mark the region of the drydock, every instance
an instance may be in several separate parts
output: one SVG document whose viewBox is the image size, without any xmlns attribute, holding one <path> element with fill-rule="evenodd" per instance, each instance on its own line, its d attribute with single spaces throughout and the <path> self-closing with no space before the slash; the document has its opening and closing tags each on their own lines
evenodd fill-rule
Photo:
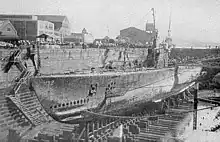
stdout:
<svg viewBox="0 0 220 142">
<path fill-rule="evenodd" d="M 180 127 L 182 122 L 190 118 L 193 111 L 194 119 L 194 130 L 196 127 L 196 119 L 197 101 L 212 103 L 218 105 L 218 102 L 208 98 L 200 97 L 198 93 L 198 87 L 197 82 L 192 82 L 186 85 L 179 90 L 166 96 L 158 96 L 148 102 L 138 111 L 134 109 L 128 110 L 123 110 L 125 115 L 115 115 L 105 114 L 89 110 L 84 111 L 84 115 L 89 115 L 92 119 L 92 121 L 90 120 L 76 124 L 67 124 L 58 122 L 51 117 L 45 110 L 36 94 L 29 85 L 28 79 L 31 75 L 31 70 L 24 70 L 25 68 L 19 62 L 16 65 L 19 70 L 12 68 L 12 70 L 3 74 L 8 76 L 6 85 L 1 90 L 1 106 L 0 115 L 1 119 L 0 123 L 1 129 L 1 141 L 5 141 L 13 142 L 18 141 L 39 142 L 37 141 L 50 142 L 93 141 L 144 141 L 142 142 L 148 141 L 152 142 L 159 141 L 167 141 L 169 140 L 184 141 L 178 138 L 178 135 L 184 131 L 184 128 Z M 20 74 L 20 78 L 15 81 L 13 79 L 16 74 Z M 76 101 L 76 105 L 81 105 L 86 101 Z M 60 109 L 66 109 L 67 106 L 60 106 Z M 213 130 L 218 128 L 218 126 L 213 126 Z M 18 53 L 14 52 L 14 56 L 18 56 Z M 191 64 L 188 68 L 192 68 Z M 17 95 L 11 95 L 15 93 Z"/>
</svg>

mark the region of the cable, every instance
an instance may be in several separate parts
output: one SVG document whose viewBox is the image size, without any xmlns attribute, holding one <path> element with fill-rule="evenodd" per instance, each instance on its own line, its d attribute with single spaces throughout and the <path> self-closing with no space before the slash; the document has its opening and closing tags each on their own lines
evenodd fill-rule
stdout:
<svg viewBox="0 0 220 142">
<path fill-rule="evenodd" d="M 150 118 L 164 116 L 168 114 L 155 115 L 151 116 L 143 116 L 139 117 L 127 116 L 116 116 L 104 114 L 97 113 L 86 110 L 83 112 L 91 113 L 92 114 L 101 116 L 110 118 L 114 118 L 127 119 L 137 119 Z M 197 111 L 196 112 L 212 108 L 219 107 L 220 107 L 220 106 L 210 106 L 212 107 L 208 107 L 195 110 L 191 110 L 183 112 L 178 113 L 181 114 L 183 114 L 193 112 Z"/>
</svg>

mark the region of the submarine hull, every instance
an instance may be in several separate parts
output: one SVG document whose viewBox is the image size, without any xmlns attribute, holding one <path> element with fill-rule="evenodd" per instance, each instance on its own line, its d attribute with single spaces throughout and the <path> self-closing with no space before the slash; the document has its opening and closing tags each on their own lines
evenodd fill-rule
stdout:
<svg viewBox="0 0 220 142">
<path fill-rule="evenodd" d="M 96 115 L 90 113 L 90 111 L 100 114 L 125 115 L 126 110 L 132 110 L 136 108 L 141 108 L 154 99 L 158 99 L 169 96 L 181 90 L 184 86 L 188 85 L 197 78 L 200 73 L 201 69 L 200 67 L 189 68 L 183 66 L 176 70 L 173 68 L 167 68 L 150 70 L 131 72 L 111 72 L 100 74 L 93 73 L 91 74 L 81 74 L 44 76 L 39 76 L 31 79 L 31 83 L 40 102 L 49 115 L 58 121 L 69 123 L 84 121 Z"/>
</svg>

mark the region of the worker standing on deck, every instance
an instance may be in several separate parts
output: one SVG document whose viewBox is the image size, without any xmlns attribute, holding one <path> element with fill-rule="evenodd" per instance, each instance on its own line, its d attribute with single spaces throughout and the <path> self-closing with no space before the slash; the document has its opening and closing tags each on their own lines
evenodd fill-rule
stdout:
<svg viewBox="0 0 220 142">
<path fill-rule="evenodd" d="M 34 43 L 32 46 L 32 47 L 30 59 L 32 60 L 33 65 L 35 69 L 35 72 L 37 70 L 34 57 L 35 57 L 36 50 L 35 45 Z"/>
<path fill-rule="evenodd" d="M 97 89 L 97 84 L 92 84 L 89 91 L 88 92 L 88 96 L 86 97 L 91 97 L 96 95 Z"/>
<path fill-rule="evenodd" d="M 29 47 L 28 45 L 27 50 L 27 54 L 26 55 L 28 60 L 30 58 L 32 62 L 35 69 L 35 73 L 37 70 L 34 58 L 35 56 L 36 50 L 35 52 L 36 49 L 34 43 L 32 46 L 32 50 L 30 45 Z"/>
<path fill-rule="evenodd" d="M 159 49 L 156 49 L 155 58 L 155 66 L 156 68 L 160 66 L 158 66 L 159 61 L 160 51 Z"/>
<path fill-rule="evenodd" d="M 105 66 L 106 69 L 111 70 L 113 69 L 113 61 L 109 61 Z"/>
</svg>

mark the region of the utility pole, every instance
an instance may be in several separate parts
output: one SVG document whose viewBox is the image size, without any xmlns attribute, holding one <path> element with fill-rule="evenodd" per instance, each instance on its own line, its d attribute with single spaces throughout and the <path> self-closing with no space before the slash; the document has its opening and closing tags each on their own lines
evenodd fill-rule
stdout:
<svg viewBox="0 0 220 142">
<path fill-rule="evenodd" d="M 153 33 L 152 37 L 153 35 L 153 43 L 152 47 L 154 51 L 153 52 L 153 66 L 156 67 L 156 56 L 155 49 L 157 45 L 157 35 L 155 23 L 155 12 L 154 8 L 151 9 L 153 13 L 153 27 L 154 27 L 153 31 L 152 35 Z"/>
<path fill-rule="evenodd" d="M 155 25 L 155 12 L 154 8 L 152 8 L 153 16 L 154 29 L 154 31 L 156 26 Z"/>
<path fill-rule="evenodd" d="M 168 36 L 170 39 L 171 35 L 171 17 L 172 11 L 170 10 L 169 23 Z"/>
<path fill-rule="evenodd" d="M 153 37 L 154 35 L 153 41 L 153 45 L 155 49 L 156 47 L 157 34 L 156 27 L 155 15 L 155 11 L 153 7 L 152 10 L 153 14 L 152 12 L 153 16 L 153 28 L 154 26 L 153 33 Z"/>
<path fill-rule="evenodd" d="M 198 98 L 199 83 L 194 84 L 196 85 L 196 89 L 194 95 L 194 106 L 193 119 L 193 130 L 196 130 L 197 126 L 197 109 L 198 101 L 197 96 Z"/>
</svg>

